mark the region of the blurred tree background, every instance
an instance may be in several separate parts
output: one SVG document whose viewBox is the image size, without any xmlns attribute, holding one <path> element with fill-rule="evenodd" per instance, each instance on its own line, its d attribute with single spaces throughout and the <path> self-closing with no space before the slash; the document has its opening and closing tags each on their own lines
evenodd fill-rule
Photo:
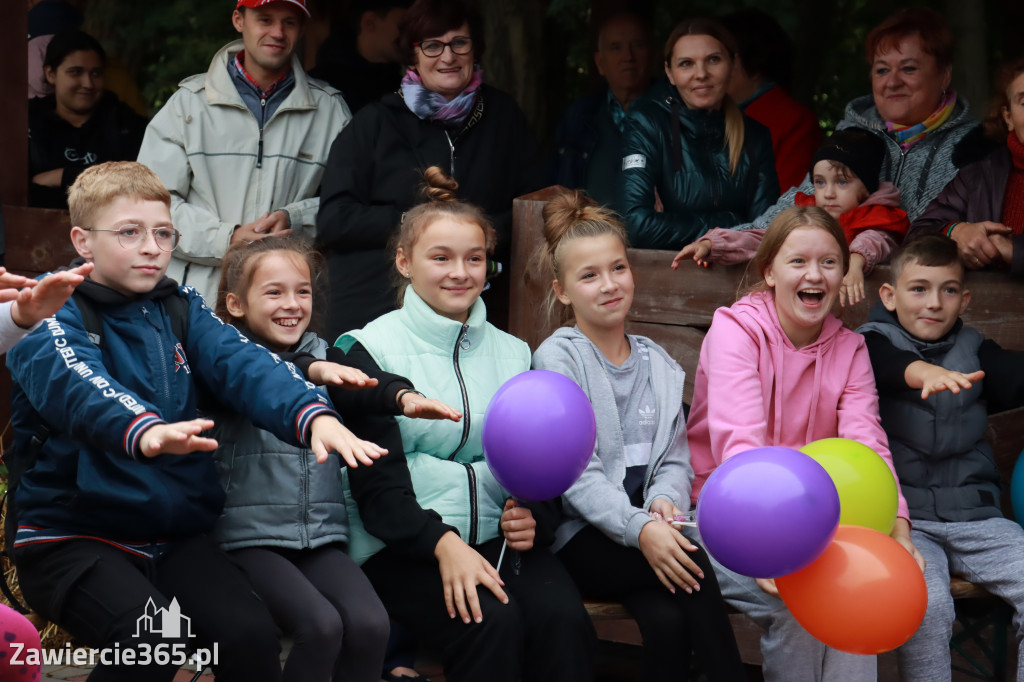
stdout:
<svg viewBox="0 0 1024 682">
<path fill-rule="evenodd" d="M 883 0 L 773 0 L 770 10 L 793 39 L 795 57 L 793 95 L 813 108 L 826 130 L 840 120 L 846 101 L 869 92 L 868 69 L 863 52 L 864 38 L 872 27 L 897 8 L 919 4 L 944 12 L 958 36 L 954 85 L 972 104 L 973 113 L 981 119 L 989 105 L 991 73 L 996 63 L 1009 52 L 1019 50 L 1024 28 L 1024 3 L 1020 0 L 987 0 L 983 1 L 933 0 L 918 2 Z M 590 17 L 627 4 L 653 18 L 659 65 L 663 41 L 677 21 L 685 16 L 722 14 L 751 5 L 765 8 L 766 2 L 742 0 L 637 0 L 625 4 L 619 0 L 477 0 L 487 32 L 488 50 L 483 59 L 487 81 L 514 94 L 541 138 L 545 139 L 568 102 L 600 84 L 592 63 L 593 42 L 589 27 Z M 161 107 L 183 77 L 205 71 L 215 50 L 236 35 L 230 21 L 233 0 L 167 0 L 157 3 L 128 0 L 89 0 L 85 7 L 86 29 L 101 39 L 108 51 L 120 59 L 137 81 L 151 114 Z M 312 66 L 316 46 L 332 25 L 340 23 L 348 9 L 346 0 L 308 0 L 314 17 L 307 31 L 306 66 Z"/>
</svg>

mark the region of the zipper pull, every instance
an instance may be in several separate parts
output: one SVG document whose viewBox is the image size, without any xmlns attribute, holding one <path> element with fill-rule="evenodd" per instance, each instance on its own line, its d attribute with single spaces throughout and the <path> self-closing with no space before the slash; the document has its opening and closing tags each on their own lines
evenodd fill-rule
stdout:
<svg viewBox="0 0 1024 682">
<path fill-rule="evenodd" d="M 472 343 L 468 336 L 468 331 L 469 327 L 468 324 L 464 324 L 460 335 L 460 339 L 459 344 L 462 349 L 468 351 L 471 347 Z"/>
</svg>

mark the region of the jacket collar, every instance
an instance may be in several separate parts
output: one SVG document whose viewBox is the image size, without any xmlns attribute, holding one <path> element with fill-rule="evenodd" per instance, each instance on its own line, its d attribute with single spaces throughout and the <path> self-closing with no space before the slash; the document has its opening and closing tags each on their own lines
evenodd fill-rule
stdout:
<svg viewBox="0 0 1024 682">
<path fill-rule="evenodd" d="M 438 314 L 418 296 L 411 285 L 407 285 L 404 293 L 403 306 L 400 310 L 400 316 L 405 325 L 418 337 L 431 345 L 450 353 L 459 342 L 465 326 L 466 332 L 462 339 L 460 352 L 468 352 L 480 345 L 484 337 L 486 326 L 486 308 L 482 299 L 478 298 L 469 311 L 469 316 L 465 325 Z"/>
<path fill-rule="evenodd" d="M 179 83 L 180 87 L 187 88 L 195 92 L 204 89 L 209 105 L 224 105 L 247 108 L 232 81 L 228 68 L 228 62 L 238 52 L 243 49 L 243 41 L 237 40 L 224 46 L 214 55 L 207 73 L 201 78 L 190 78 Z M 310 86 L 310 82 L 297 56 L 292 54 L 292 71 L 295 81 L 294 87 L 279 109 L 315 109 L 317 105 Z"/>
</svg>

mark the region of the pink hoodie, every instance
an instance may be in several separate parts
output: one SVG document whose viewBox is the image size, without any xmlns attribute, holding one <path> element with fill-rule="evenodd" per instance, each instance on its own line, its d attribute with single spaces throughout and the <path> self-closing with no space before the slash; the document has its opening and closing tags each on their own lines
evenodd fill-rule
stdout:
<svg viewBox="0 0 1024 682">
<path fill-rule="evenodd" d="M 828 437 L 841 437 L 861 442 L 881 455 L 896 478 L 886 436 L 880 424 L 875 380 L 863 336 L 844 328 L 838 318 L 828 315 L 818 339 L 800 350 L 794 347 L 780 326 L 772 292 L 749 294 L 729 308 L 718 308 L 702 345 L 688 424 L 688 435 L 695 478 L 690 499 L 695 504 L 706 478 L 723 460 L 757 446 L 779 445 L 798 449 L 809 442 Z M 899 491 L 898 516 L 909 519 L 907 504 Z"/>
</svg>

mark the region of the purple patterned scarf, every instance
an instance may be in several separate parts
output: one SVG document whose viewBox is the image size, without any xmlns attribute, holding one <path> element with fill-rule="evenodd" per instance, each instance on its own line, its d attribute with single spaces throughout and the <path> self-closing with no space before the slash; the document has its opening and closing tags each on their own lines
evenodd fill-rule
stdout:
<svg viewBox="0 0 1024 682">
<path fill-rule="evenodd" d="M 439 122 L 448 129 L 459 127 L 467 118 L 475 105 L 477 92 L 482 83 L 482 68 L 476 64 L 468 85 L 460 94 L 450 101 L 443 95 L 428 89 L 423 84 L 419 74 L 411 69 L 407 70 L 401 84 L 402 93 L 407 107 L 420 119 Z"/>
</svg>

